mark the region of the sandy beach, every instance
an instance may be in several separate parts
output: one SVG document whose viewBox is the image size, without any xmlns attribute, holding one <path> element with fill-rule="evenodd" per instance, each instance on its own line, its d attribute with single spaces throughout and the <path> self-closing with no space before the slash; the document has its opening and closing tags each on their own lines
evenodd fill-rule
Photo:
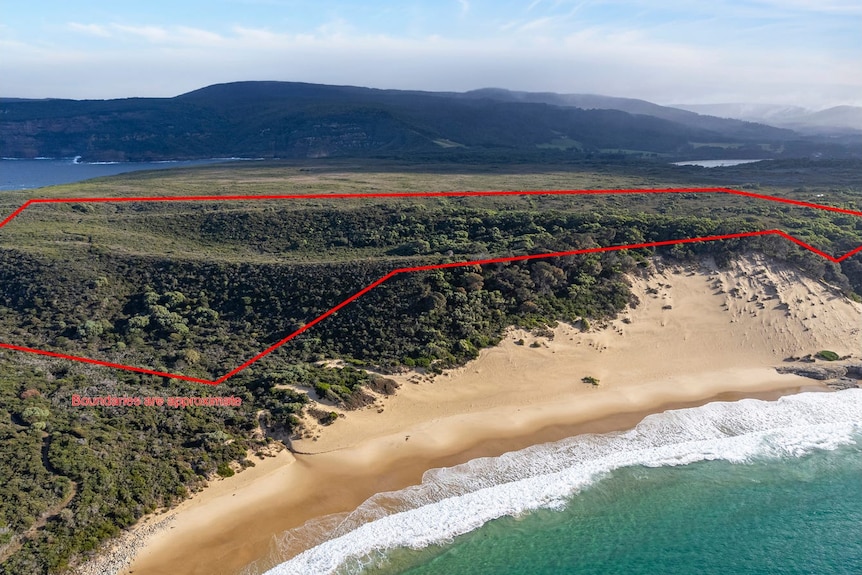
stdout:
<svg viewBox="0 0 862 575">
<path fill-rule="evenodd" d="M 646 415 L 667 409 L 749 397 L 772 398 L 802 390 L 827 390 L 813 380 L 774 371 L 789 356 L 802 356 L 825 349 L 857 357 L 862 346 L 862 307 L 822 283 L 811 280 L 786 267 L 751 256 L 726 269 L 664 268 L 632 285 L 641 303 L 612 322 L 583 331 L 577 326 L 558 325 L 552 338 L 512 329 L 500 345 L 483 351 L 478 359 L 461 368 L 432 378 L 414 372 L 397 376 L 401 388 L 395 396 L 379 398 L 373 407 L 348 413 L 326 429 L 309 426 L 310 438 L 294 442 L 295 449 L 316 455 L 278 454 L 231 478 L 218 481 L 168 513 L 152 517 L 135 528 L 118 552 L 136 556 L 127 568 L 114 563 L 111 571 L 139 575 L 230 574 L 259 572 L 284 560 L 274 540 L 284 531 L 324 515 L 350 511 L 372 494 L 418 483 L 427 469 L 455 464 L 577 434 L 630 428 Z M 587 376 L 599 379 L 597 387 L 581 381 Z"/>
</svg>

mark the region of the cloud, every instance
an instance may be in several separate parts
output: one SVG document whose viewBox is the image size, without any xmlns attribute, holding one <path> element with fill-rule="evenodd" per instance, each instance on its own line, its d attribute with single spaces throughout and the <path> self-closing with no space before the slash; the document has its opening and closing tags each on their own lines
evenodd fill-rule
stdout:
<svg viewBox="0 0 862 575">
<path fill-rule="evenodd" d="M 155 26 L 132 26 L 117 24 L 112 24 L 110 29 L 132 36 L 136 36 L 155 43 L 165 42 L 171 40 L 171 35 L 166 28 Z"/>
<path fill-rule="evenodd" d="M 743 20 L 750 18 L 758 18 L 776 20 L 805 17 L 811 18 L 826 17 L 839 17 L 843 15 L 862 16 L 862 4 L 857 0 L 710 0 L 709 2 L 685 0 L 602 0 L 601 5 L 605 7 L 613 6 L 621 10 L 642 11 L 646 13 L 662 13 L 683 20 L 702 16 L 728 20 L 732 19 Z M 600 3 L 587 1 L 582 3 L 594 8 Z M 569 2 L 558 0 L 557 5 Z"/>
<path fill-rule="evenodd" d="M 539 5 L 542 1 L 543 0 L 534 0 L 526 7 L 525 12 L 528 13 L 530 12 Z"/>
<path fill-rule="evenodd" d="M 767 5 L 773 8 L 785 11 L 797 11 L 812 12 L 824 14 L 838 14 L 857 15 L 862 14 L 862 4 L 857 0 L 754 0 L 759 4 Z"/>
<path fill-rule="evenodd" d="M 183 26 L 177 26 L 176 31 L 178 36 L 183 42 L 198 45 L 216 45 L 223 44 L 226 39 L 219 34 L 202 29 Z"/>
<path fill-rule="evenodd" d="M 828 57 L 804 47 L 776 43 L 753 50 L 731 43 L 712 45 L 695 43 L 679 38 L 659 38 L 644 28 L 613 26 L 560 26 L 536 9 L 532 19 L 512 21 L 506 33 L 464 38 L 430 35 L 412 37 L 362 32 L 348 22 L 336 19 L 305 33 L 289 33 L 263 27 L 234 25 L 218 32 L 194 27 L 115 24 L 69 24 L 67 29 L 86 37 L 104 38 L 113 43 L 108 50 L 102 41 L 88 46 L 53 48 L 42 44 L 0 43 L 5 58 L 0 59 L 0 73 L 9 96 L 73 97 L 170 96 L 214 83 L 241 80 L 287 80 L 390 88 L 458 91 L 493 86 L 519 90 L 597 93 L 667 102 L 701 103 L 727 101 L 774 102 L 818 107 L 843 103 L 862 105 L 862 79 L 858 72 L 859 62 L 850 58 Z"/>
<path fill-rule="evenodd" d="M 222 44 L 227 40 L 221 35 L 211 31 L 187 26 L 178 26 L 166 27 L 141 25 L 137 26 L 114 23 L 106 25 L 92 24 L 82 24 L 73 22 L 67 24 L 67 28 L 75 32 L 98 37 L 129 41 L 141 40 L 155 44 L 168 45 L 172 44 L 187 45 L 210 46 Z"/>
<path fill-rule="evenodd" d="M 82 24 L 74 22 L 71 22 L 66 25 L 71 30 L 77 32 L 99 37 L 108 38 L 112 36 L 110 30 L 105 26 L 94 24 Z"/>
<path fill-rule="evenodd" d="M 553 23 L 554 19 L 550 17 L 541 17 L 526 22 L 517 27 L 519 31 L 536 31 L 546 29 L 550 27 Z"/>
</svg>

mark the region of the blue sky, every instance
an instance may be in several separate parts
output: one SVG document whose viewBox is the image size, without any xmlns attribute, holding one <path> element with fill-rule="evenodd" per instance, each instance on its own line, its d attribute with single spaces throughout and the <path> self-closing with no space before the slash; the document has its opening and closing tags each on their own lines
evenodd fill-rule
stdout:
<svg viewBox="0 0 862 575">
<path fill-rule="evenodd" d="M 134 96 L 171 96 L 213 83 L 241 80 L 286 80 L 392 88 L 459 91 L 492 86 L 519 90 L 591 93 L 643 98 L 662 103 L 747 102 L 789 104 L 818 108 L 840 104 L 862 105 L 862 3 L 858 0 L 623 0 L 594 1 L 540 0 L 367 0 L 255 0 L 41 1 L 0 0 L 0 96 L 99 98 Z"/>
</svg>

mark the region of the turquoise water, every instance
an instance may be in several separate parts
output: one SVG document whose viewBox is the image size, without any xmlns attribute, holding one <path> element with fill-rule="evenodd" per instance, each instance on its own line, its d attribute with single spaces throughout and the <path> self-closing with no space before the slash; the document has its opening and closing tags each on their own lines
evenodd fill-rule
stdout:
<svg viewBox="0 0 862 575">
<path fill-rule="evenodd" d="M 563 510 L 538 510 L 519 518 L 499 518 L 443 547 L 433 546 L 423 551 L 397 551 L 390 554 L 388 568 L 366 570 L 369 575 L 430 575 L 469 574 L 473 575 L 650 574 L 841 574 L 862 574 L 862 452 L 858 444 L 833 451 L 816 452 L 806 457 L 741 465 L 720 461 L 695 463 L 681 467 L 621 469 L 574 497 Z"/>
<path fill-rule="evenodd" d="M 449 575 L 668 574 L 723 575 L 862 574 L 862 388 L 833 393 L 803 393 L 771 402 L 756 400 L 716 403 L 649 416 L 631 431 L 596 435 L 583 435 L 453 467 L 426 471 L 421 484 L 370 498 L 352 513 L 317 520 L 281 536 L 276 555 L 284 562 L 267 571 L 267 575 L 357 574 L 370 575 Z"/>
</svg>

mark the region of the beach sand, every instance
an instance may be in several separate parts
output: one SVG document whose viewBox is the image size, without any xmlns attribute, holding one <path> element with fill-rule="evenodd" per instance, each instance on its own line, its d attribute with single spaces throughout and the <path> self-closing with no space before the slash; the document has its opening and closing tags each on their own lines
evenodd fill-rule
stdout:
<svg viewBox="0 0 862 575">
<path fill-rule="evenodd" d="M 749 397 L 771 399 L 802 390 L 825 390 L 824 385 L 795 375 L 780 375 L 774 370 L 785 358 L 830 349 L 842 355 L 858 354 L 862 346 L 862 308 L 827 286 L 783 266 L 753 255 L 720 272 L 712 268 L 666 268 L 632 285 L 641 303 L 615 320 L 585 332 L 574 326 L 558 325 L 552 339 L 513 329 L 498 346 L 482 351 L 477 361 L 432 379 L 413 373 L 396 376 L 401 385 L 397 395 L 379 398 L 374 406 L 347 414 L 328 427 L 309 431 L 318 438 L 294 442 L 295 449 L 316 455 L 282 453 L 228 479 L 219 480 L 175 509 L 135 528 L 131 534 L 150 528 L 123 553 L 137 555 L 129 567 L 118 572 L 138 575 L 229 574 L 259 572 L 283 560 L 274 539 L 284 531 L 327 514 L 349 511 L 373 494 L 418 483 L 426 469 L 456 464 L 586 432 L 603 432 L 630 428 L 646 415 L 667 409 Z M 588 375 L 599 379 L 598 387 L 580 381 Z M 152 523 L 170 518 L 160 529 L 151 529 Z"/>
</svg>

